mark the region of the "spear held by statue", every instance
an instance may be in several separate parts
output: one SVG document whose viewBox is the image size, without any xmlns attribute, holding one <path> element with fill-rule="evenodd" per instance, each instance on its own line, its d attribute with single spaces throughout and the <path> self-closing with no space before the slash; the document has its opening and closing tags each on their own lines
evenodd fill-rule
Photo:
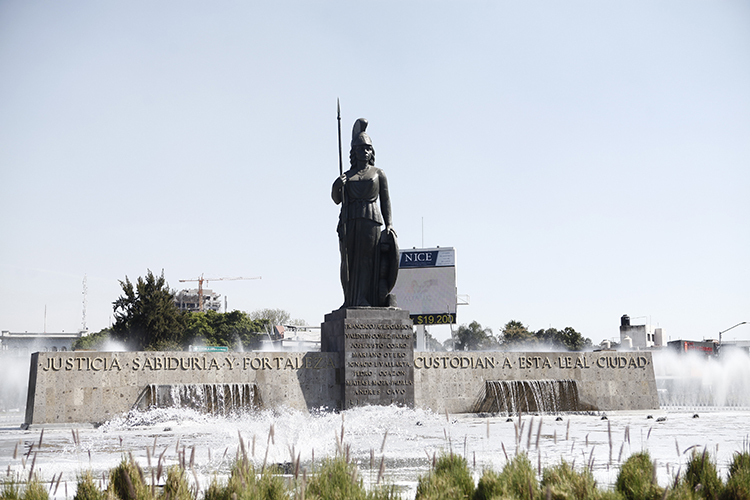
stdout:
<svg viewBox="0 0 750 500">
<path fill-rule="evenodd" d="M 348 255 L 346 247 L 346 222 L 345 218 L 346 214 L 346 205 L 345 184 L 346 180 L 343 173 L 342 147 L 341 138 L 341 123 L 340 102 L 337 97 L 337 111 L 338 133 L 339 172 L 342 181 L 341 196 L 342 201 L 340 221 L 342 227 L 341 231 L 343 255 L 344 277 L 345 282 L 348 282 L 349 278 L 348 259 Z"/>
</svg>

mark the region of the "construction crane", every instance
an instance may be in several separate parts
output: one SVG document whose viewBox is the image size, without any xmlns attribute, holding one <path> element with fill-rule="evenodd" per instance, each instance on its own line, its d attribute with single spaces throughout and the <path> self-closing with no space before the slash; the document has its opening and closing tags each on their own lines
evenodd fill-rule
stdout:
<svg viewBox="0 0 750 500">
<path fill-rule="evenodd" d="M 245 278 L 246 277 L 233 277 L 211 278 L 204 278 L 203 274 L 201 274 L 200 278 L 192 279 L 187 279 L 179 280 L 179 282 L 198 282 L 199 311 L 204 313 L 203 298 L 203 283 L 211 281 L 246 280 L 251 280 L 262 279 L 261 276 Z"/>
</svg>

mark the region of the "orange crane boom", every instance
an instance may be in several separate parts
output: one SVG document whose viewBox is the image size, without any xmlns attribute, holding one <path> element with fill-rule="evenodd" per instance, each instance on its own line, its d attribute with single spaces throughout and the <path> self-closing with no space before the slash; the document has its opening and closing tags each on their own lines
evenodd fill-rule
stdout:
<svg viewBox="0 0 750 500">
<path fill-rule="evenodd" d="M 203 273 L 199 278 L 193 279 L 182 279 L 178 282 L 198 282 L 199 308 L 200 312 L 204 312 L 203 301 L 203 282 L 216 281 L 239 280 L 251 280 L 262 279 L 261 276 L 245 278 L 246 277 L 233 277 L 211 278 L 204 278 Z"/>
</svg>

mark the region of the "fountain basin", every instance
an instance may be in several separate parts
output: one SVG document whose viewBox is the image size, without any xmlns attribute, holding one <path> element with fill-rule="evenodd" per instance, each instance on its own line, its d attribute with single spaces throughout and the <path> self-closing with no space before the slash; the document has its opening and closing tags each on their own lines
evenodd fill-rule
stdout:
<svg viewBox="0 0 750 500">
<path fill-rule="evenodd" d="M 24 426 L 55 424 L 101 423 L 144 404 L 144 392 L 155 386 L 251 384 L 253 388 L 253 400 L 261 401 L 264 408 L 289 408 L 301 410 L 324 408 L 340 410 L 343 404 L 344 370 L 350 369 L 386 372 L 402 370 L 403 361 L 390 359 L 386 350 L 358 362 L 356 367 L 346 366 L 342 352 L 306 352 L 198 353 L 172 352 L 45 352 L 32 354 L 25 421 Z M 413 380 L 401 377 L 396 383 L 361 386 L 362 391 L 402 391 L 405 385 L 414 387 L 414 408 L 427 409 L 440 413 L 469 413 L 477 411 L 477 403 L 487 396 L 487 382 L 518 381 L 575 381 L 578 410 L 605 411 L 659 409 L 651 354 L 647 352 L 623 352 L 603 351 L 590 353 L 516 352 L 461 352 L 441 353 L 415 352 L 413 359 Z M 195 406 L 211 406 L 207 399 Z M 158 401 L 159 388 L 151 392 Z"/>
</svg>

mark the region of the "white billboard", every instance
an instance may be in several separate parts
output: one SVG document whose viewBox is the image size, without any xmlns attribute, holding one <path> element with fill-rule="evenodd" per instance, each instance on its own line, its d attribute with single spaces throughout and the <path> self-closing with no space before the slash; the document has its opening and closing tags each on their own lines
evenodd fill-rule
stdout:
<svg viewBox="0 0 750 500">
<path fill-rule="evenodd" d="M 455 252 L 452 247 L 400 250 L 399 269 L 397 281 L 391 293 L 395 295 L 398 307 L 409 311 L 415 325 L 446 324 L 456 323 L 457 294 L 455 268 Z"/>
</svg>

